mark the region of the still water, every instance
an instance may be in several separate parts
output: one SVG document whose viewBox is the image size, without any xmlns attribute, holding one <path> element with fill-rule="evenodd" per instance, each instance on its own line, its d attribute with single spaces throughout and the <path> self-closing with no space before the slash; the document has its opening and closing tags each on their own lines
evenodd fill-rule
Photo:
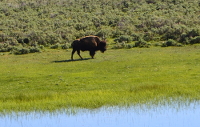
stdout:
<svg viewBox="0 0 200 127">
<path fill-rule="evenodd" d="M 52 113 L 46 112 L 40 113 L 42 112 L 19 113 L 15 113 L 4 115 L 0 115 L 0 127 L 200 127 L 200 107 L 199 103 L 190 103 L 192 104 L 182 105 L 176 104 L 172 106 L 149 106 L 151 107 L 143 106 L 135 106 L 126 108 L 124 107 L 104 107 L 97 109 L 93 110 L 81 109 L 75 111 L 75 113 L 71 110 L 65 110 L 59 111 Z"/>
</svg>

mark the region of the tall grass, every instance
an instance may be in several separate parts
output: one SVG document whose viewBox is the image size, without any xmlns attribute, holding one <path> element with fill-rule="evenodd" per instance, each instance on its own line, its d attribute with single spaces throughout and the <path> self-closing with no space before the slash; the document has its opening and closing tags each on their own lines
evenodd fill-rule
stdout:
<svg viewBox="0 0 200 127">
<path fill-rule="evenodd" d="M 103 106 L 112 106 L 117 105 L 124 106 L 138 104 L 146 104 L 150 103 L 154 104 L 163 103 L 170 103 L 174 101 L 196 101 L 200 100 L 200 87 L 199 82 L 200 74 L 199 59 L 200 61 L 199 45 L 194 45 L 192 46 L 183 47 L 153 48 L 144 48 L 124 49 L 114 50 L 110 49 L 103 54 L 99 52 L 95 55 L 96 59 L 90 59 L 70 61 L 70 57 L 71 51 L 57 50 L 47 50 L 43 53 L 39 53 L 16 56 L 7 54 L 0 56 L 0 66 L 1 70 L 0 77 L 0 112 L 9 111 L 22 111 L 45 110 L 54 110 L 62 108 L 76 107 L 85 108 L 95 108 Z M 82 52 L 82 56 L 85 58 L 89 58 L 88 52 Z M 75 55 L 75 59 L 79 59 L 78 55 Z"/>
</svg>

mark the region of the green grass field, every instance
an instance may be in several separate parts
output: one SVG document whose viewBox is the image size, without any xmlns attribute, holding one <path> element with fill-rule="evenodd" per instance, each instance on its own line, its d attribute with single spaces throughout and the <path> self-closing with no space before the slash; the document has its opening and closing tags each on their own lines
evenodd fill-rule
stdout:
<svg viewBox="0 0 200 127">
<path fill-rule="evenodd" d="M 0 112 L 19 111 L 23 111 L 46 110 L 51 111 L 63 108 L 77 107 L 82 108 L 97 108 L 103 106 L 126 106 L 138 104 L 169 104 L 175 101 L 187 102 L 200 100 L 200 85 L 199 81 L 200 77 L 200 45 L 192 45 L 194 46 L 159 48 L 155 47 L 151 48 L 143 48 L 123 49 L 115 50 L 109 49 L 104 54 L 99 52 L 95 55 L 95 59 L 90 59 L 70 61 L 71 49 L 67 50 L 46 50 L 41 53 L 37 53 L 25 55 L 14 55 L 6 54 L 0 56 L 0 67 L 1 71 L 0 76 Z M 84 58 L 90 58 L 88 52 L 80 52 Z M 80 59 L 76 53 L 73 58 Z"/>
</svg>

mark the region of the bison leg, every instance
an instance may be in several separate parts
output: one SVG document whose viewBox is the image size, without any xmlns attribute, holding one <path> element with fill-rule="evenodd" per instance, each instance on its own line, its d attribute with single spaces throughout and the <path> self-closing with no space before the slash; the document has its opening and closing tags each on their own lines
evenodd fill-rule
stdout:
<svg viewBox="0 0 200 127">
<path fill-rule="evenodd" d="M 72 53 L 71 54 L 71 60 L 73 60 L 73 54 L 77 51 L 73 49 Z"/>
<path fill-rule="evenodd" d="M 77 50 L 77 53 L 81 59 L 83 59 L 81 55 L 80 54 L 80 50 Z"/>
<path fill-rule="evenodd" d="M 90 51 L 90 55 L 92 58 L 93 60 L 95 53 L 95 51 Z"/>
</svg>

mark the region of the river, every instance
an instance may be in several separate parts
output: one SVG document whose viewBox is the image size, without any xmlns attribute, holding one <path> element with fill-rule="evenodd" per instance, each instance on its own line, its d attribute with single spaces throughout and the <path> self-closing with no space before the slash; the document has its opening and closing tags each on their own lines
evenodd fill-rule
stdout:
<svg viewBox="0 0 200 127">
<path fill-rule="evenodd" d="M 28 112 L 14 113 L 4 114 L 0 115 L 0 127 L 200 127 L 200 122 L 199 118 L 200 114 L 200 107 L 199 103 L 191 103 L 186 105 L 181 105 L 177 104 L 168 106 L 164 105 L 154 106 L 144 106 L 146 105 L 141 106 L 121 107 L 102 107 L 98 109 L 78 109 L 62 110 L 54 112 Z"/>
</svg>

